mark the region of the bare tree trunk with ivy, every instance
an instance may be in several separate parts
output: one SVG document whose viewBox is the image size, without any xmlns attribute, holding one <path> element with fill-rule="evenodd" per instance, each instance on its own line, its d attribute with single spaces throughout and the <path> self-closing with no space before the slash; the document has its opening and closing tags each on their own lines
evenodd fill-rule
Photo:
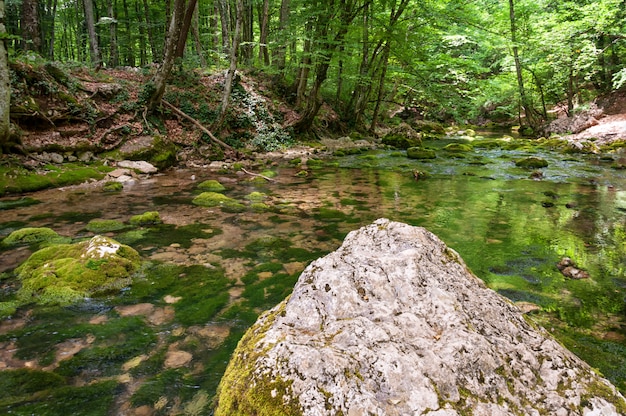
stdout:
<svg viewBox="0 0 626 416">
<path fill-rule="evenodd" d="M 174 9 L 171 16 L 165 44 L 165 50 L 163 62 L 158 69 L 154 77 L 148 87 L 152 87 L 152 93 L 146 105 L 147 111 L 150 113 L 154 112 L 160 104 L 165 91 L 166 85 L 174 65 L 175 61 L 175 54 L 182 23 L 185 7 L 185 0 L 175 0 Z"/>
<path fill-rule="evenodd" d="M 9 73 L 8 62 L 8 56 L 5 37 L 6 37 L 6 31 L 4 23 L 5 14 L 4 13 L 4 0 L 0 0 L 0 152 L 5 148 L 9 141 L 10 133 L 10 97 L 11 93 Z"/>
</svg>

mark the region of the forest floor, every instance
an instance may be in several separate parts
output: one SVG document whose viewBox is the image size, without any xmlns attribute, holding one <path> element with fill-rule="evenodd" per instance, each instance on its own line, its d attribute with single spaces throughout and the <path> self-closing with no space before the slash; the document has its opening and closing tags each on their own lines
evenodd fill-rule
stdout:
<svg viewBox="0 0 626 416">
<path fill-rule="evenodd" d="M 59 151 L 59 149 L 96 149 L 100 151 L 113 150 L 128 141 L 153 134 L 147 124 L 140 104 L 142 90 L 151 77 L 151 71 L 134 69 L 109 69 L 95 72 L 84 69 L 72 70 L 70 80 L 58 79 L 51 70 L 23 64 L 13 68 L 23 80 L 22 84 L 13 85 L 12 107 L 18 108 L 13 121 L 20 129 L 23 148 L 26 152 Z M 560 116 L 550 124 L 548 132 L 562 135 L 572 142 L 593 141 L 600 146 L 616 140 L 626 140 L 626 90 L 600 98 L 590 105 L 588 110 L 579 112 L 573 117 Z M 221 85 L 224 73 L 205 75 L 193 73 L 174 74 L 165 97 L 178 107 L 188 112 L 205 126 L 211 128 L 210 117 L 214 117 L 221 101 Z M 248 95 L 247 99 L 232 102 L 234 117 L 256 111 L 263 105 L 276 125 L 284 125 L 299 117 L 294 107 L 271 89 L 269 79 L 261 74 L 241 74 L 240 84 Z M 204 144 L 201 131 L 184 118 L 165 112 L 158 129 L 161 134 L 180 147 L 191 147 Z M 320 113 L 316 138 L 340 137 L 349 133 L 340 127 L 337 115 L 326 105 Z M 230 125 L 214 134 L 219 138 L 250 137 L 256 134 L 254 125 L 240 126 L 231 120 Z"/>
</svg>

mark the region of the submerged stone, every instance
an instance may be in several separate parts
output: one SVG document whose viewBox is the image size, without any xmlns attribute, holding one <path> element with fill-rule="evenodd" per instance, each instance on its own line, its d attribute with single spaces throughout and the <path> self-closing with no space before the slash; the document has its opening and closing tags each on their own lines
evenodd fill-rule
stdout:
<svg viewBox="0 0 626 416">
<path fill-rule="evenodd" d="M 245 205 L 242 204 L 236 200 L 217 192 L 203 192 L 194 198 L 192 201 L 193 204 L 206 207 L 219 207 L 223 209 L 228 212 L 240 212 L 246 209 Z"/>
<path fill-rule="evenodd" d="M 427 149 L 420 147 L 411 147 L 407 149 L 407 157 L 411 159 L 432 159 L 436 158 L 436 156 L 435 151 L 431 150 L 432 149 Z"/>
<path fill-rule="evenodd" d="M 142 214 L 135 215 L 130 218 L 130 224 L 134 226 L 144 226 L 161 224 L 163 222 L 160 217 L 160 214 L 156 211 L 150 211 Z"/>
<path fill-rule="evenodd" d="M 133 248 L 119 243 L 112 239 L 98 235 L 89 240 L 74 244 L 60 244 L 47 247 L 35 252 L 21 265 L 16 270 L 17 276 L 22 281 L 22 285 L 17 294 L 18 299 L 23 303 L 33 302 L 41 304 L 54 304 L 67 305 L 98 294 L 120 289 L 130 284 L 132 274 L 139 268 L 140 258 L 138 254 Z"/>
<path fill-rule="evenodd" d="M 226 187 L 216 180 L 207 180 L 202 182 L 198 185 L 198 189 L 200 189 L 206 191 L 220 192 L 225 190 L 227 188 Z"/>
<path fill-rule="evenodd" d="M 382 219 L 349 234 L 338 250 L 310 264 L 301 275 L 290 297 L 260 317 L 243 337 L 234 353 L 218 389 L 214 415 L 429 415 L 625 414 L 626 402 L 613 386 L 556 341 L 544 330 L 528 323 L 518 308 L 505 298 L 488 288 L 470 272 L 459 255 L 426 229 Z"/>
<path fill-rule="evenodd" d="M 529 169 L 533 169 L 544 168 L 548 166 L 548 162 L 542 158 L 536 157 L 528 157 L 515 161 L 515 165 L 519 167 Z"/>
<path fill-rule="evenodd" d="M 30 244 L 55 241 L 61 238 L 54 230 L 46 227 L 27 227 L 12 232 L 2 241 L 2 245 L 9 246 L 13 246 L 25 244 Z"/>
</svg>

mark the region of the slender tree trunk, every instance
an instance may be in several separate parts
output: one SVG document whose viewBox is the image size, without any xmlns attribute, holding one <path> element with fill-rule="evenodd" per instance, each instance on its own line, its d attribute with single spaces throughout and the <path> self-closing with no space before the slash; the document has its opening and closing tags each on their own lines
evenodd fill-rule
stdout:
<svg viewBox="0 0 626 416">
<path fill-rule="evenodd" d="M 220 17 L 222 38 L 222 53 L 230 53 L 229 45 L 231 44 L 230 33 L 230 8 L 228 0 L 217 0 L 219 13 Z"/>
<path fill-rule="evenodd" d="M 380 112 L 381 105 L 384 92 L 384 86 L 388 65 L 390 50 L 391 49 L 388 41 L 384 46 L 382 59 L 381 60 L 381 67 L 379 80 L 378 85 L 376 104 L 372 114 L 372 118 L 369 130 L 370 132 L 374 133 L 377 125 Z"/>
<path fill-rule="evenodd" d="M 216 130 L 219 130 L 225 118 L 226 112 L 228 108 L 231 93 L 237 67 L 237 62 L 239 45 L 241 34 L 244 9 L 243 0 L 237 0 L 236 5 L 236 16 L 235 31 L 233 35 L 233 40 L 230 49 L 230 65 L 225 78 L 224 85 L 224 91 L 221 104 L 220 117 L 217 124 Z"/>
<path fill-rule="evenodd" d="M 241 42 L 239 43 L 241 51 L 240 52 L 242 60 L 245 64 L 250 64 L 252 60 L 253 54 L 254 35 L 253 26 L 254 19 L 253 16 L 253 6 L 251 0 L 242 0 L 243 4 L 242 5 L 243 13 L 241 18 L 242 20 L 241 25 Z"/>
<path fill-rule="evenodd" d="M 154 30 L 151 23 L 150 12 L 149 6 L 147 0 L 143 0 L 144 17 L 146 26 L 146 30 L 148 37 L 148 42 L 150 43 L 150 47 L 152 55 L 152 62 L 161 62 L 162 57 L 158 51 L 157 45 L 154 34 Z"/>
<path fill-rule="evenodd" d="M 9 71 L 8 62 L 8 56 L 5 37 L 6 31 L 4 23 L 5 15 L 5 9 L 4 0 L 0 0 L 0 153 L 9 141 L 10 133 L 10 100 L 11 92 Z"/>
<path fill-rule="evenodd" d="M 309 37 L 306 37 L 304 43 L 302 60 L 297 73 L 295 84 L 296 84 L 295 93 L 296 97 L 295 104 L 296 107 L 300 107 L 304 103 L 311 63 L 311 53 L 312 43 Z M 313 26 L 311 22 L 307 22 L 305 30 L 306 34 L 311 32 Z"/>
<path fill-rule="evenodd" d="M 57 0 L 48 0 L 47 6 L 46 10 L 48 11 L 45 16 L 45 20 L 46 24 L 44 25 L 43 34 L 44 41 L 42 43 L 42 47 L 48 59 L 54 60 L 55 55 L 54 51 L 55 37 L 55 19 L 57 8 Z"/>
<path fill-rule="evenodd" d="M 108 0 L 108 12 L 109 16 L 112 20 L 109 26 L 110 40 L 110 47 L 109 66 L 114 68 L 119 66 L 119 56 L 117 40 L 117 16 L 115 11 L 117 2 L 113 0 Z"/>
<path fill-rule="evenodd" d="M 179 36 L 176 50 L 175 57 L 180 58 L 184 57 L 184 52 L 189 30 L 191 26 L 192 20 L 197 4 L 197 0 L 189 0 L 186 10 Z"/>
<path fill-rule="evenodd" d="M 39 20 L 39 0 L 22 0 L 22 7 L 21 26 L 22 30 L 22 50 L 31 50 L 40 53 L 41 49 L 40 18 Z"/>
<path fill-rule="evenodd" d="M 279 21 L 277 41 L 278 45 L 272 53 L 272 61 L 276 68 L 281 71 L 285 70 L 286 59 L 287 40 L 285 34 L 289 18 L 290 10 L 290 0 L 282 0 L 281 3 Z"/>
<path fill-rule="evenodd" d="M 140 24 L 138 25 L 139 39 L 139 58 L 140 66 L 142 67 L 146 66 L 148 62 L 147 55 L 148 55 L 147 51 L 146 28 L 144 25 Z M 135 16 L 140 16 L 140 3 L 137 1 L 135 1 Z"/>
<path fill-rule="evenodd" d="M 511 35 L 512 49 L 516 72 L 517 81 L 521 107 L 524 113 L 526 123 L 534 130 L 538 127 L 534 115 L 533 110 L 525 90 L 521 61 L 519 55 L 519 50 L 517 42 L 517 32 L 514 0 L 509 0 L 509 12 L 511 31 Z"/>
<path fill-rule="evenodd" d="M 270 62 L 267 43 L 268 39 L 269 13 L 269 0 L 264 0 L 259 18 L 260 27 L 259 40 L 259 61 L 263 62 L 264 65 L 269 66 Z"/>
<path fill-rule="evenodd" d="M 102 59 L 99 46 L 98 41 L 95 24 L 94 13 L 93 0 L 83 0 L 85 19 L 87 27 L 89 39 L 91 58 L 93 66 L 97 69 L 101 68 L 102 63 Z"/>
<path fill-rule="evenodd" d="M 193 34 L 195 44 L 196 52 L 199 58 L 201 67 L 207 67 L 207 63 L 204 54 L 204 50 L 200 39 L 199 30 L 199 5 L 196 3 L 194 14 L 193 24 L 191 29 Z"/>
<path fill-rule="evenodd" d="M 164 59 L 162 64 L 157 71 L 152 81 L 154 85 L 154 90 L 147 104 L 147 112 L 154 112 L 160 104 L 162 98 L 165 91 L 166 84 L 174 65 L 176 46 L 178 42 L 178 38 L 182 24 L 184 10 L 185 0 L 175 0 L 174 9 L 171 16 L 165 44 L 165 48 Z"/>
<path fill-rule="evenodd" d="M 132 36 L 131 25 L 131 20 L 129 12 L 128 4 L 128 0 L 123 0 L 123 5 L 125 21 L 126 41 L 124 59 L 126 66 L 134 66 L 136 65 L 134 53 L 134 49 Z"/>
</svg>

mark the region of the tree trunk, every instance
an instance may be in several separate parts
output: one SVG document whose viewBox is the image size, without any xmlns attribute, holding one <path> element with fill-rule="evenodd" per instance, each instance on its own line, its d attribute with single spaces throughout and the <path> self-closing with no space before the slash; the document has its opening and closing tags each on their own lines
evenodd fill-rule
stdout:
<svg viewBox="0 0 626 416">
<path fill-rule="evenodd" d="M 57 0 L 49 0 L 46 8 L 47 12 L 44 18 L 44 23 L 42 31 L 44 39 L 42 43 L 42 50 L 46 55 L 49 60 L 54 60 L 55 29 L 55 19 L 57 8 Z"/>
<path fill-rule="evenodd" d="M 99 69 L 102 64 L 102 60 L 96 32 L 94 13 L 93 0 L 83 0 L 85 19 L 89 38 L 91 58 L 94 68 Z"/>
<path fill-rule="evenodd" d="M 276 68 L 281 71 L 284 70 L 286 63 L 286 58 L 287 40 L 285 35 L 285 31 L 288 23 L 290 12 L 290 0 L 282 0 L 281 3 L 279 20 L 278 33 L 277 40 L 278 38 L 278 45 L 272 53 L 272 61 Z"/>
<path fill-rule="evenodd" d="M 517 43 L 517 33 L 514 0 L 509 0 L 509 13 L 511 32 L 512 51 L 515 65 L 518 88 L 518 92 L 520 96 L 520 101 L 521 107 L 524 113 L 526 124 L 534 130 L 539 126 L 534 116 L 533 110 L 525 90 L 523 76 L 521 61 L 519 55 L 519 49 Z"/>
<path fill-rule="evenodd" d="M 178 43 L 178 38 L 182 24 L 184 10 L 185 0 L 175 0 L 174 9 L 171 16 L 165 44 L 165 49 L 163 62 L 157 71 L 152 81 L 154 88 L 153 92 L 147 104 L 147 110 L 151 113 L 155 111 L 159 105 L 163 96 L 168 79 L 174 66 L 176 46 Z"/>
<path fill-rule="evenodd" d="M 110 39 L 110 46 L 109 66 L 114 68 L 119 66 L 119 55 L 117 41 L 117 17 L 115 11 L 117 2 L 113 0 L 108 0 L 108 13 L 110 18 L 112 19 L 109 27 Z"/>
<path fill-rule="evenodd" d="M 220 18 L 221 25 L 222 41 L 222 53 L 230 53 L 229 45 L 231 44 L 230 33 L 230 8 L 228 0 L 217 0 Z"/>
<path fill-rule="evenodd" d="M 39 17 L 39 0 L 23 0 L 22 5 L 21 27 L 22 29 L 22 50 L 31 50 L 40 53 L 41 51 L 41 41 Z"/>
<path fill-rule="evenodd" d="M 0 150 L 4 148 L 9 141 L 10 133 L 10 100 L 11 92 L 9 71 L 8 64 L 8 56 L 5 37 L 6 33 L 4 22 L 5 15 L 4 0 L 0 0 Z"/>
<path fill-rule="evenodd" d="M 148 42 L 150 43 L 150 47 L 152 55 L 152 62 L 161 62 L 162 57 L 159 52 L 159 48 L 157 48 L 157 44 L 155 39 L 154 32 L 151 22 L 149 5 L 147 0 L 143 0 L 144 17 L 146 25 L 146 30 L 148 38 Z"/>
<path fill-rule="evenodd" d="M 242 61 L 247 65 L 251 63 L 253 55 L 254 36 L 253 25 L 254 20 L 253 17 L 253 8 L 251 0 L 243 0 L 242 9 L 241 34 L 240 49 Z"/>
<path fill-rule="evenodd" d="M 236 5 L 236 17 L 235 30 L 231 47 L 230 48 L 230 65 L 225 78 L 224 85 L 224 90 L 221 107 L 219 121 L 218 119 L 216 130 L 220 129 L 225 117 L 228 107 L 234 79 L 237 67 L 237 63 L 239 44 L 241 34 L 244 9 L 243 0 L 237 0 Z"/>
<path fill-rule="evenodd" d="M 179 36 L 176 50 L 175 55 L 176 58 L 181 58 L 184 56 L 184 52 L 189 30 L 191 26 L 192 20 L 197 4 L 197 0 L 189 0 L 185 13 L 182 25 Z"/>
<path fill-rule="evenodd" d="M 268 36 L 269 14 L 269 0 L 264 0 L 263 3 L 259 18 L 260 29 L 259 40 L 259 61 L 264 63 L 264 65 L 269 66 L 270 62 L 267 44 Z"/>
<path fill-rule="evenodd" d="M 192 28 L 191 28 L 194 39 L 196 51 L 198 55 L 200 62 L 201 67 L 207 67 L 207 62 L 204 56 L 204 50 L 200 39 L 199 30 L 199 8 L 197 2 L 195 8 Z"/>
<path fill-rule="evenodd" d="M 127 0 L 123 0 L 123 5 L 125 21 L 126 41 L 124 59 L 125 64 L 128 66 L 135 66 L 136 62 L 135 63 L 134 49 L 131 28 L 131 19 L 129 13 L 128 4 Z"/>
</svg>

